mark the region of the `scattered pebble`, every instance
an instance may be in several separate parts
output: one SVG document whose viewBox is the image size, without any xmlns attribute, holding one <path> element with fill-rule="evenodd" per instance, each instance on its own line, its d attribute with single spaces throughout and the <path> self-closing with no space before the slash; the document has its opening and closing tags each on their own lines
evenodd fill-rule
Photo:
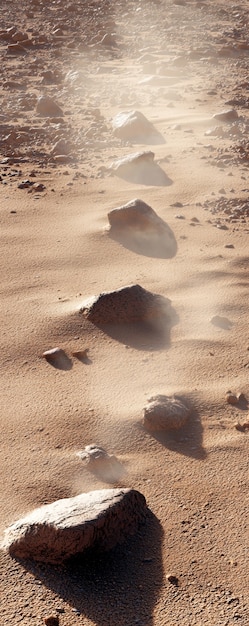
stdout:
<svg viewBox="0 0 249 626">
<path fill-rule="evenodd" d="M 167 573 L 166 578 L 170 584 L 171 584 L 177 587 L 179 586 L 179 581 L 178 577 L 173 574 L 168 574 Z"/>
<path fill-rule="evenodd" d="M 59 619 L 58 615 L 51 615 L 44 618 L 44 622 L 46 626 L 59 626 Z"/>
<path fill-rule="evenodd" d="M 238 397 L 234 394 L 229 391 L 226 395 L 226 399 L 229 404 L 234 405 L 238 404 Z"/>
</svg>

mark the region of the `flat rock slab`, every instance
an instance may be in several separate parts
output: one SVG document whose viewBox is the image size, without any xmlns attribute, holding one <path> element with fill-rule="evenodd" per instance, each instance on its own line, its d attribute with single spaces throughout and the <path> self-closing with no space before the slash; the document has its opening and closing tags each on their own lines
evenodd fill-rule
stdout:
<svg viewBox="0 0 249 626">
<path fill-rule="evenodd" d="M 185 405 L 181 399 L 174 396 L 158 395 L 149 399 L 148 403 L 144 410 L 143 424 L 146 429 L 150 431 L 168 431 L 177 430 L 185 424 L 190 414 L 190 408 Z"/>
<path fill-rule="evenodd" d="M 121 139 L 131 141 L 142 143 L 163 143 L 164 140 L 162 136 L 156 129 L 152 123 L 140 112 L 133 110 L 135 111 L 124 112 L 120 112 L 113 118 L 112 123 L 114 134 Z"/>
<path fill-rule="evenodd" d="M 107 551 L 125 540 L 128 535 L 135 533 L 140 522 L 145 519 L 147 510 L 145 497 L 139 492 L 131 489 L 107 489 L 84 493 L 72 498 L 62 499 L 36 509 L 24 518 L 18 521 L 6 530 L 3 546 L 13 557 L 28 559 L 55 564 L 61 563 L 74 555 L 81 553 L 89 547 Z"/>
<path fill-rule="evenodd" d="M 146 290 L 137 284 L 123 287 L 113 291 L 105 292 L 93 297 L 83 305 L 80 311 L 88 320 L 97 325 L 120 324 L 125 324 L 141 322 L 150 322 L 167 316 L 170 322 L 172 315 L 171 304 L 170 300 Z"/>
<path fill-rule="evenodd" d="M 154 160 L 155 154 L 151 151 L 145 151 L 141 152 L 137 152 L 118 159 L 112 163 L 111 168 L 114 174 L 130 182 L 147 185 L 156 186 L 163 186 L 171 184 L 172 182 L 166 174 Z"/>
<path fill-rule="evenodd" d="M 161 219 L 151 207 L 140 199 L 134 199 L 126 204 L 116 208 L 108 213 L 108 218 L 110 226 L 109 233 L 113 238 L 117 239 L 123 244 L 137 252 L 151 256 L 167 258 L 173 257 L 176 253 L 177 249 L 177 245 L 173 231 L 163 219 Z"/>
</svg>

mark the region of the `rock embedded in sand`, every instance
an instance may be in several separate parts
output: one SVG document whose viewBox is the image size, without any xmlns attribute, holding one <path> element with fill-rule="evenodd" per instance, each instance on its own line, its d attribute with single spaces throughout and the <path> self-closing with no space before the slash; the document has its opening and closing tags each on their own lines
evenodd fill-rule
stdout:
<svg viewBox="0 0 249 626">
<path fill-rule="evenodd" d="M 144 322 L 149 322 L 165 316 L 166 314 L 171 319 L 171 304 L 170 300 L 161 296 L 148 291 L 137 284 L 133 284 L 113 291 L 100 293 L 99 295 L 94 296 L 83 305 L 80 311 L 88 320 L 97 325 Z"/>
<path fill-rule="evenodd" d="M 61 348 L 57 347 L 44 351 L 42 355 L 46 360 L 51 361 L 57 358 L 63 351 Z"/>
<path fill-rule="evenodd" d="M 61 108 L 53 99 L 48 96 L 43 95 L 38 98 L 37 106 L 36 107 L 37 113 L 44 117 L 63 117 L 63 112 Z"/>
<path fill-rule="evenodd" d="M 46 626 L 59 626 L 59 619 L 58 615 L 50 615 L 44 618 L 44 622 Z"/>
<path fill-rule="evenodd" d="M 234 109 L 229 109 L 227 110 L 213 115 L 213 118 L 221 121 L 228 122 L 233 122 L 237 120 L 238 120 L 238 114 L 236 110 Z"/>
<path fill-rule="evenodd" d="M 172 257 L 176 253 L 177 245 L 173 232 L 166 222 L 164 222 L 148 204 L 139 199 L 134 199 L 126 204 L 116 208 L 108 213 L 108 218 L 110 226 L 109 234 L 137 252 L 155 256 Z"/>
<path fill-rule="evenodd" d="M 126 167 L 131 165 L 146 164 L 150 164 L 154 162 L 154 160 L 155 154 L 151 151 L 141 151 L 143 152 L 138 152 L 131 154 L 125 156 L 120 158 L 113 162 L 111 167 L 114 171 L 121 172 L 122 168 L 126 168 Z"/>
<path fill-rule="evenodd" d="M 238 404 L 238 397 L 234 394 L 232 392 L 228 391 L 226 395 L 226 399 L 228 404 L 234 405 Z"/>
<path fill-rule="evenodd" d="M 97 475 L 101 479 L 109 483 L 114 483 L 118 481 L 122 476 L 124 472 L 122 465 L 114 455 L 109 455 L 105 449 L 100 447 L 95 444 L 92 444 L 85 446 L 84 450 L 78 452 L 77 456 L 86 464 L 87 469 Z"/>
<path fill-rule="evenodd" d="M 139 524 L 145 519 L 147 510 L 145 497 L 138 491 L 131 489 L 106 489 L 81 494 L 75 497 L 59 500 L 34 510 L 24 518 L 19 520 L 6 530 L 3 546 L 12 557 L 31 559 L 38 561 L 56 564 L 62 563 L 74 555 L 81 553 L 90 547 L 105 551 L 124 541 L 126 537 L 136 532 Z"/>
<path fill-rule="evenodd" d="M 114 174 L 130 182 L 141 184 L 150 185 L 163 186 L 172 183 L 166 174 L 154 160 L 155 154 L 151 151 L 142 151 L 129 154 L 114 161 L 110 168 Z"/>
<path fill-rule="evenodd" d="M 139 199 L 134 199 L 126 204 L 111 210 L 108 214 L 108 218 L 111 229 L 123 231 L 127 229 L 143 231 L 154 231 L 160 234 L 165 230 L 165 223 L 148 204 Z"/>
<path fill-rule="evenodd" d="M 177 430 L 185 424 L 190 414 L 190 409 L 183 403 L 181 399 L 175 396 L 158 395 L 150 398 L 147 405 L 144 409 L 143 425 L 148 431 Z"/>
</svg>

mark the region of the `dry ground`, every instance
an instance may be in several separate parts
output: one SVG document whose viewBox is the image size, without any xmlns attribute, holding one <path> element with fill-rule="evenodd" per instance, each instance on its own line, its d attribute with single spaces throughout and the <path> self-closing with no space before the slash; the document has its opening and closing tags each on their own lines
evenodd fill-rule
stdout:
<svg viewBox="0 0 249 626">
<path fill-rule="evenodd" d="M 108 486 L 86 471 L 75 453 L 89 443 L 95 442 L 117 456 L 127 470 L 121 485 L 134 487 L 145 494 L 151 514 L 137 536 L 102 559 L 88 557 L 62 569 L 15 562 L 1 551 L 0 593 L 1 597 L 0 625 L 42 625 L 46 616 L 57 612 L 61 626 L 215 626 L 248 625 L 248 433 L 236 430 L 234 423 L 247 420 L 247 401 L 234 406 L 226 404 L 226 392 L 243 393 L 249 400 L 248 273 L 248 104 L 249 100 L 248 63 L 249 47 L 247 2 L 176 0 L 141 1 L 25 0 L 21 2 L 2 0 L 0 41 L 1 61 L 0 93 L 1 345 L 1 498 L 0 531 L 29 510 L 58 498 Z M 150 290 L 170 298 L 178 318 L 166 345 L 154 346 L 150 338 L 135 346 L 84 323 L 78 313 L 84 297 L 135 282 Z M 169 224 L 178 242 L 175 258 L 159 259 L 137 254 L 107 237 L 107 211 L 136 197 L 143 199 Z M 175 437 L 153 437 L 141 428 L 142 409 L 148 397 L 156 393 L 183 393 L 193 405 L 193 416 L 187 428 Z M 150 148 L 171 183 L 164 186 L 132 183 L 111 174 L 109 167 L 115 157 Z M 111 118 L 119 111 L 139 109 L 154 124 L 166 142 L 151 146 L 120 141 L 112 132 Z M 36 113 L 36 101 L 41 94 L 50 95 L 62 108 L 63 118 L 43 118 Z M 58 345 L 71 357 L 67 370 L 54 369 L 40 357 L 43 351 Z M 7 28 L 27 33 L 28 43 L 18 49 L 7 47 L 13 43 Z M 213 115 L 233 107 L 239 113 L 236 122 L 217 121 Z M 64 139 L 69 153 L 61 164 L 52 148 Z M 89 348 L 89 362 L 82 363 L 71 356 L 74 350 Z M 170 585 L 166 574 L 173 574 L 179 578 L 179 586 Z M 17 187 L 26 179 L 35 184 L 24 188 Z M 44 191 L 36 191 L 35 183 L 44 185 Z"/>
</svg>

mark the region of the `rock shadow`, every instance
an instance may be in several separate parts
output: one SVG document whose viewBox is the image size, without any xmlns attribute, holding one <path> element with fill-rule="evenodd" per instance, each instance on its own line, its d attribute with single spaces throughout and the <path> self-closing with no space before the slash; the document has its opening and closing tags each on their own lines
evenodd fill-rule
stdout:
<svg viewBox="0 0 249 626">
<path fill-rule="evenodd" d="M 153 611 L 159 596 L 163 581 L 162 546 L 163 531 L 159 521 L 149 509 L 146 520 L 135 535 L 127 539 L 125 543 L 105 553 L 101 553 L 91 550 L 71 559 L 62 566 L 53 566 L 25 560 L 17 561 L 35 576 L 45 586 L 74 609 L 78 615 L 82 615 L 89 619 L 95 624 L 101 626 L 125 626 L 139 623 L 153 626 Z"/>
<path fill-rule="evenodd" d="M 203 427 L 197 410 L 192 410 L 191 414 L 186 423 L 180 429 L 173 431 L 150 432 L 151 435 L 165 447 L 170 450 L 189 457 L 199 460 L 203 460 L 208 456 L 202 444 L 203 438 Z M 186 403 L 186 399 L 182 397 L 178 396 L 182 401 Z"/>
<path fill-rule="evenodd" d="M 109 237 L 119 243 L 126 248 L 137 254 L 149 257 L 165 259 L 168 258 L 173 258 L 177 252 L 177 242 L 173 232 L 167 224 L 167 232 L 160 234 L 156 233 L 151 230 L 151 233 L 147 228 L 147 231 L 141 230 L 124 229 L 123 231 L 115 229 L 110 229 L 108 232 Z"/>
<path fill-rule="evenodd" d="M 171 343 L 171 328 L 179 322 L 179 318 L 173 307 L 171 307 L 170 316 L 166 315 L 149 322 L 147 321 L 143 321 L 130 323 L 110 324 L 95 324 L 100 330 L 116 341 L 132 348 L 140 350 L 154 351 L 169 348 Z"/>
</svg>

